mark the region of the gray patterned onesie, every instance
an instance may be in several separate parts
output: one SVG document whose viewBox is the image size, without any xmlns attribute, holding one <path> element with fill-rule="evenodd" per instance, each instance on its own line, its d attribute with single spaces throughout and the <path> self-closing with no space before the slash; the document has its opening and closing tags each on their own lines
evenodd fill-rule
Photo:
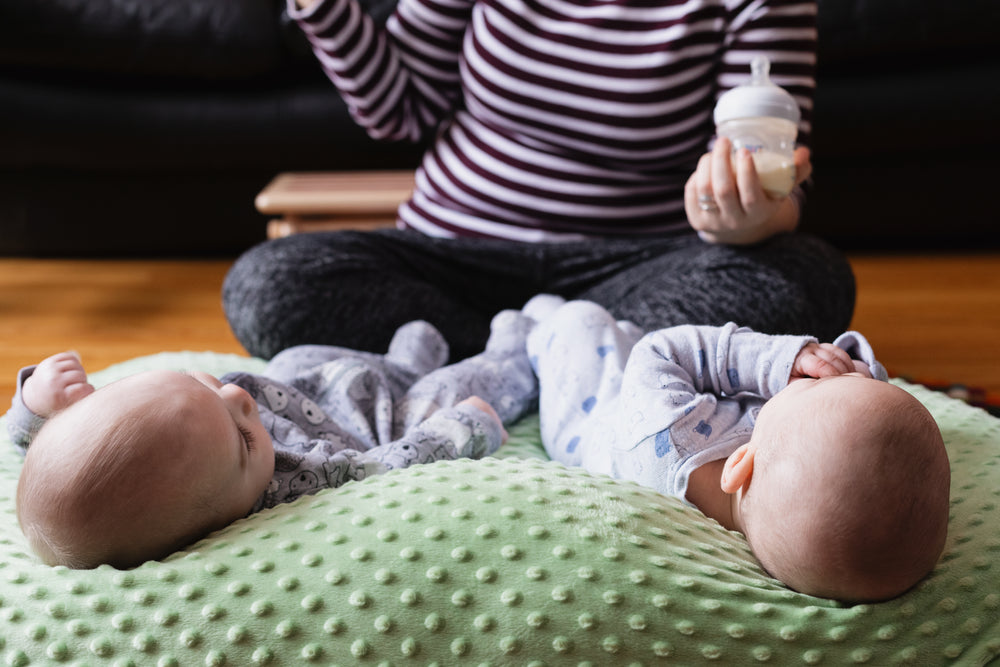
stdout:
<svg viewBox="0 0 1000 667">
<path fill-rule="evenodd" d="M 451 366 L 442 366 L 449 354 L 446 342 L 432 325 L 418 320 L 398 329 L 385 356 L 329 346 L 295 346 L 273 357 L 263 374 L 231 373 L 219 378 L 224 383 L 233 383 L 247 390 L 256 400 L 262 421 L 272 438 L 275 452 L 275 471 L 271 483 L 251 511 L 257 511 L 354 480 L 415 464 L 462 457 L 479 458 L 493 453 L 502 443 L 502 430 L 493 419 L 474 406 L 455 404 L 474 394 L 494 406 L 505 425 L 537 408 L 537 387 L 524 351 L 530 320 L 510 310 L 495 317 L 490 339 L 485 352 Z M 20 389 L 33 370 L 33 366 L 19 372 L 18 390 L 6 419 L 13 442 L 23 453 L 45 421 L 24 406 Z"/>
</svg>

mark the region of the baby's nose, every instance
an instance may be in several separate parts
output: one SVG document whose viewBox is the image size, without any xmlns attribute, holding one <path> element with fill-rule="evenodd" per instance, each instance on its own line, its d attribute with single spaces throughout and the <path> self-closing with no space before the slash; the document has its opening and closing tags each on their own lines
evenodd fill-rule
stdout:
<svg viewBox="0 0 1000 667">
<path fill-rule="evenodd" d="M 235 384 L 226 384 L 221 387 L 220 392 L 224 399 L 231 402 L 236 405 L 239 411 L 246 416 L 252 416 L 256 411 L 256 403 L 253 397 L 247 391 Z"/>
</svg>

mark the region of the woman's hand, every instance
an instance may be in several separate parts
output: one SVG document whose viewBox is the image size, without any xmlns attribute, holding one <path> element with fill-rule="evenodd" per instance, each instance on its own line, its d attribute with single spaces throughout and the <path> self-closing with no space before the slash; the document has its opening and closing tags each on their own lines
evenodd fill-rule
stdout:
<svg viewBox="0 0 1000 667">
<path fill-rule="evenodd" d="M 799 219 L 799 206 L 793 198 L 774 199 L 764 191 L 751 155 L 746 149 L 741 149 L 730 159 L 732 144 L 726 137 L 718 137 L 711 153 L 703 155 L 685 187 L 685 207 L 689 222 L 704 240 L 712 243 L 749 244 L 759 242 L 779 232 L 795 230 Z M 808 178 L 812 171 L 809 148 L 797 148 L 794 155 L 796 171 L 795 183 L 799 184 Z"/>
<path fill-rule="evenodd" d="M 22 399 L 26 407 L 34 414 L 47 419 L 57 411 L 64 409 L 95 391 L 94 387 L 89 383 L 77 352 L 69 351 L 48 357 L 38 364 L 33 373 L 25 382 L 22 388 Z"/>
</svg>

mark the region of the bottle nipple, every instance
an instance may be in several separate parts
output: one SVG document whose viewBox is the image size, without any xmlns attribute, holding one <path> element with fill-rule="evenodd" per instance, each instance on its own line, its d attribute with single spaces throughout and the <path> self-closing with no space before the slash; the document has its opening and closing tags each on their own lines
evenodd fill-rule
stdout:
<svg viewBox="0 0 1000 667">
<path fill-rule="evenodd" d="M 771 117 L 784 119 L 796 124 L 800 121 L 801 112 L 793 97 L 770 79 L 770 61 L 766 56 L 758 55 L 751 60 L 751 80 L 746 84 L 738 86 L 721 95 L 714 112 L 714 119 L 717 126 L 726 121 L 739 118 L 762 117 Z"/>
<path fill-rule="evenodd" d="M 714 110 L 714 117 L 718 135 L 729 139 L 734 153 L 742 149 L 750 151 L 762 187 L 767 194 L 775 198 L 787 197 L 795 185 L 794 145 L 801 113 L 794 97 L 770 79 L 770 62 L 767 57 L 760 55 L 753 58 L 750 64 L 750 81 L 743 85 L 735 87 L 721 95 Z"/>
<path fill-rule="evenodd" d="M 750 85 L 774 85 L 770 80 L 769 74 L 770 66 L 770 61 L 766 56 L 758 55 L 751 60 L 751 81 Z"/>
</svg>

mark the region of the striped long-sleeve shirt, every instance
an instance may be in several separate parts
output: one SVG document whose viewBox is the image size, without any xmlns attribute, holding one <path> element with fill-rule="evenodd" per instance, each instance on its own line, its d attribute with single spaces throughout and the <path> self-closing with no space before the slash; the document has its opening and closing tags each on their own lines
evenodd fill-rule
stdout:
<svg viewBox="0 0 1000 667">
<path fill-rule="evenodd" d="M 751 59 L 759 53 L 770 57 L 772 79 L 795 96 L 803 112 L 799 144 L 808 143 L 815 69 L 816 0 L 401 0 L 384 29 L 377 27 L 354 0 L 321 0 L 302 12 L 289 0 L 289 10 L 307 35 L 323 68 L 346 100 L 356 121 L 375 138 L 414 141 L 434 137 L 417 174 L 415 195 L 399 209 L 399 225 L 437 236 L 484 236 L 527 241 L 566 240 L 597 236 L 689 232 L 683 202 L 683 186 L 713 137 L 712 111 L 718 94 L 749 79 Z"/>
</svg>

